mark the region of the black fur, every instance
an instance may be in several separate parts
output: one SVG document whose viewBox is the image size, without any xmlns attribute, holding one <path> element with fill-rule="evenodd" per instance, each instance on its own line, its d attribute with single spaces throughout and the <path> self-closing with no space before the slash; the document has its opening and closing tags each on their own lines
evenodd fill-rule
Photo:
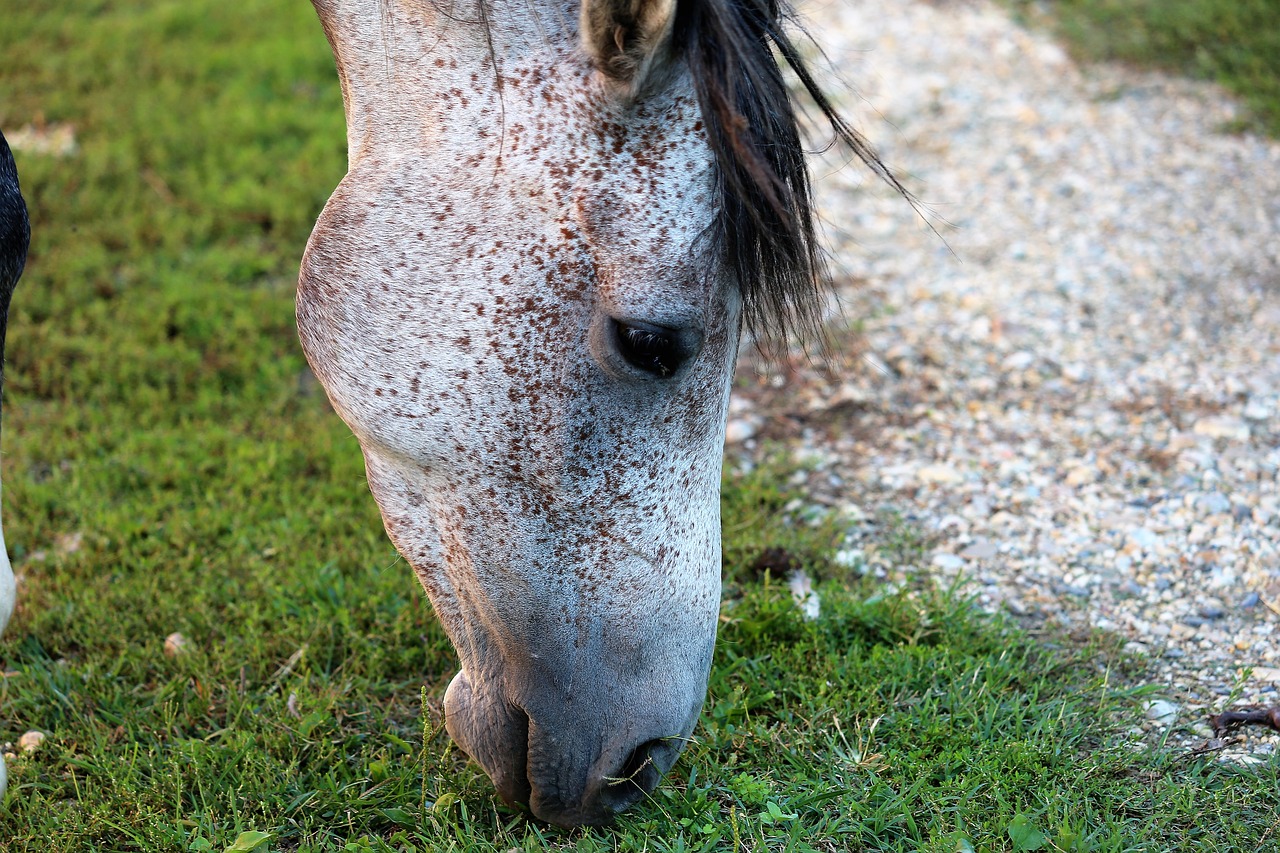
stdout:
<svg viewBox="0 0 1280 853">
<path fill-rule="evenodd" d="M 3 381 L 3 356 L 8 310 L 15 286 L 23 271 L 30 239 L 30 228 L 26 205 L 20 192 L 16 165 L 7 141 L 0 132 L 0 386 Z"/>
<path fill-rule="evenodd" d="M 819 331 L 827 278 L 824 256 L 816 234 L 814 201 L 793 99 L 778 59 L 788 65 L 839 141 L 857 155 L 872 171 L 910 199 L 907 193 L 860 134 L 848 125 L 819 87 L 786 30 L 793 14 L 777 0 L 680 0 L 673 35 L 689 66 L 699 99 L 707 136 L 717 162 L 721 201 L 715 236 L 718 250 L 735 275 L 744 300 L 744 321 L 763 345 L 783 344 L 792 334 L 811 335 Z"/>
</svg>

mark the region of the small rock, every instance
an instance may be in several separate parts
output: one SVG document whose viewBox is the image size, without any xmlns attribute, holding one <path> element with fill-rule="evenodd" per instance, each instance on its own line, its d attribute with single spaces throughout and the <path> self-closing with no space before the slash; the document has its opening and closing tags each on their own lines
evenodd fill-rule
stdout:
<svg viewBox="0 0 1280 853">
<path fill-rule="evenodd" d="M 36 730 L 26 731 L 19 739 L 18 748 L 24 753 L 31 753 L 35 751 L 42 745 L 46 738 L 45 734 Z"/>
<path fill-rule="evenodd" d="M 1247 610 L 1256 607 L 1260 602 L 1261 598 L 1258 592 L 1254 591 L 1249 593 L 1242 599 L 1238 605 L 1239 608 Z"/>
<path fill-rule="evenodd" d="M 1156 548 L 1161 544 L 1161 538 L 1156 534 L 1150 530 L 1144 527 L 1130 529 L 1127 538 L 1127 542 L 1142 550 L 1150 552 Z"/>
<path fill-rule="evenodd" d="M 947 571 L 956 571 L 964 567 L 964 560 L 953 554 L 941 552 L 933 555 L 932 564 Z"/>
<path fill-rule="evenodd" d="M 1196 421 L 1193 427 L 1193 433 L 1210 437 L 1241 441 L 1247 441 L 1250 436 L 1250 431 L 1248 426 L 1242 419 L 1224 416 L 1202 418 Z"/>
<path fill-rule="evenodd" d="M 1002 363 L 1002 368 L 1008 371 L 1021 371 L 1025 370 L 1033 364 L 1035 360 L 1035 356 L 1030 352 L 1026 351 L 1019 351 L 1013 353 L 1004 359 Z"/>
<path fill-rule="evenodd" d="M 1211 492 L 1200 497 L 1197 502 L 1197 507 L 1204 512 L 1208 514 L 1212 514 L 1225 513 L 1231 509 L 1231 503 L 1229 499 L 1220 492 Z"/>
<path fill-rule="evenodd" d="M 187 652 L 188 640 L 180 633 L 175 632 L 166 637 L 164 643 L 164 653 L 166 657 L 174 658 Z"/>
<path fill-rule="evenodd" d="M 868 517 L 865 511 L 857 504 L 850 501 L 846 501 L 839 504 L 838 511 L 844 520 L 852 522 L 859 522 L 864 521 Z"/>
<path fill-rule="evenodd" d="M 757 428 L 752 422 L 746 419 L 736 418 L 729 421 L 726 427 L 726 443 L 731 444 L 741 443 L 751 438 L 756 434 Z"/>
<path fill-rule="evenodd" d="M 1092 484 L 1098 480 L 1098 472 L 1095 467 L 1088 465 L 1082 465 L 1071 470 L 1066 476 L 1065 481 L 1068 486 L 1078 486 Z"/>
<path fill-rule="evenodd" d="M 842 548 L 835 553 L 832 559 L 834 563 L 844 568 L 851 569 L 856 568 L 865 563 L 865 554 L 861 549 L 855 548 Z"/>
<path fill-rule="evenodd" d="M 923 466 L 916 471 L 916 479 L 920 482 L 926 484 L 947 484 L 960 482 L 963 478 L 955 469 L 945 465 L 937 464 Z"/>
<path fill-rule="evenodd" d="M 1264 667 L 1253 667 L 1253 679 L 1257 681 L 1267 682 L 1280 683 L 1280 668 Z"/>
<path fill-rule="evenodd" d="M 1192 733 L 1197 737 L 1208 740 L 1213 738 L 1214 732 L 1212 728 L 1202 721 L 1193 724 L 1190 728 Z"/>
<path fill-rule="evenodd" d="M 1146 706 L 1144 712 L 1146 718 L 1162 725 L 1169 725 L 1176 721 L 1179 708 L 1173 703 L 1166 700 L 1158 699 L 1149 702 Z"/>
<path fill-rule="evenodd" d="M 993 543 L 984 541 L 973 543 L 960 552 L 960 557 L 972 560 L 980 560 L 993 558 L 998 554 L 998 547 Z"/>
<path fill-rule="evenodd" d="M 1257 421 L 1267 421 L 1273 416 L 1274 407 L 1266 400 L 1259 397 L 1251 397 L 1246 404 L 1242 414 L 1245 419 Z"/>
<path fill-rule="evenodd" d="M 1075 362 L 1064 365 L 1063 372 L 1063 376 L 1069 381 L 1075 383 L 1080 383 L 1084 382 L 1090 378 L 1091 372 L 1087 364 L 1079 362 Z"/>
</svg>

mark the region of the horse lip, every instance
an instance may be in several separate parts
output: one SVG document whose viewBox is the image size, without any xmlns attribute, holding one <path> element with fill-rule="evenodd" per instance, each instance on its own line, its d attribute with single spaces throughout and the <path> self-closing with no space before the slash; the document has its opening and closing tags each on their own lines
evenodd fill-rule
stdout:
<svg viewBox="0 0 1280 853">
<path fill-rule="evenodd" d="M 680 723 L 681 733 L 646 739 L 631 748 L 615 746 L 607 748 L 592 760 L 581 790 L 565 791 L 531 776 L 529 780 L 533 795 L 529 805 L 534 817 L 566 828 L 581 825 L 606 825 L 612 823 L 620 813 L 645 800 L 660 784 L 687 744 L 700 715 L 702 703 L 701 696 L 685 720 Z M 531 766 L 536 745 L 530 742 Z"/>
<path fill-rule="evenodd" d="M 676 760 L 688 738 L 673 736 L 648 740 L 629 752 L 621 765 L 611 772 L 594 778 L 579 797 L 567 798 L 559 791 L 530 782 L 533 794 L 528 806 L 535 818 L 567 828 L 582 825 L 607 825 L 613 823 L 619 814 L 647 798 L 658 786 Z"/>
<path fill-rule="evenodd" d="M 486 771 L 503 801 L 513 805 L 529 804 L 532 792 L 527 772 L 529 717 L 523 710 L 504 702 L 491 700 L 477 692 L 465 672 L 459 672 L 449 684 L 444 701 L 446 730 L 457 746 Z"/>
<path fill-rule="evenodd" d="M 569 736 L 563 739 L 542 729 L 524 709 L 489 694 L 461 671 L 449 684 L 445 700 L 445 726 L 458 747 L 480 765 L 490 777 L 500 797 L 510 805 L 527 807 L 534 818 L 564 827 L 609 824 L 626 809 L 645 799 L 660 783 L 681 752 L 696 721 L 702 702 L 684 722 L 679 735 L 643 739 L 638 746 L 627 747 L 617 739 L 594 755 L 588 744 L 596 741 L 580 726 L 571 727 Z M 648 735 L 621 735 L 633 744 Z M 559 762 L 566 746 L 570 764 Z M 565 741 L 576 741 L 577 750 Z"/>
</svg>

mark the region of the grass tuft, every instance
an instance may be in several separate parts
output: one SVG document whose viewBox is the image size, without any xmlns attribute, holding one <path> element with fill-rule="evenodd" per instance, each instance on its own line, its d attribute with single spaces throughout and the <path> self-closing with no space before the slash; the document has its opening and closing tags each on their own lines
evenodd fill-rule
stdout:
<svg viewBox="0 0 1280 853">
<path fill-rule="evenodd" d="M 1162 69 L 1217 82 L 1242 97 L 1250 112 L 1238 128 L 1280 136 L 1280 0 L 1050 0 L 1011 0 L 1011 5 L 1033 19 L 1044 19 L 1046 11 L 1050 25 L 1065 39 L 1080 58 L 1114 60 Z"/>
</svg>

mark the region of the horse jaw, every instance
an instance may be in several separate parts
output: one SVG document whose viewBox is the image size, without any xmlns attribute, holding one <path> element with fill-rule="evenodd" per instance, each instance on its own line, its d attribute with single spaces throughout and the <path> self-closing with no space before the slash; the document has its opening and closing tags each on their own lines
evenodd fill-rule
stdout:
<svg viewBox="0 0 1280 853">
<path fill-rule="evenodd" d="M 505 11 L 533 18 L 493 21 L 484 35 L 452 21 L 442 39 L 427 5 L 391 25 L 359 3 L 317 3 L 339 62 L 347 111 L 351 168 L 320 216 L 303 261 L 298 303 L 299 331 L 309 362 L 364 450 L 369 483 L 393 543 L 413 566 L 462 661 L 445 700 L 446 724 L 455 741 L 485 769 L 504 798 L 558 824 L 602 823 L 653 788 L 691 734 L 704 698 L 719 610 L 720 580 L 719 481 L 728 393 L 739 336 L 738 295 L 701 243 L 715 213 L 713 165 L 690 84 L 676 72 L 666 91 L 624 104 L 578 48 L 574 14 L 567 8 L 540 17 L 525 3 Z M 695 355 L 670 377 L 645 376 L 616 352 L 615 320 L 675 330 Z"/>
</svg>

